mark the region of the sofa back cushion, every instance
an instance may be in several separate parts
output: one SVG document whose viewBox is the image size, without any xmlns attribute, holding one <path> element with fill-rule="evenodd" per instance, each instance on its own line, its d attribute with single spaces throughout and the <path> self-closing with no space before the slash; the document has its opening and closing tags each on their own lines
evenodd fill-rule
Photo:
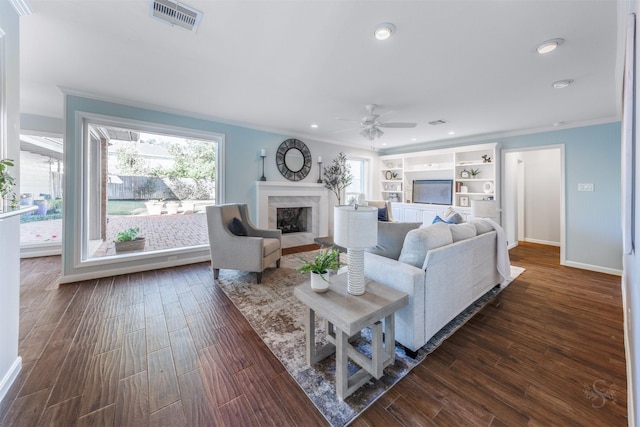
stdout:
<svg viewBox="0 0 640 427">
<path fill-rule="evenodd" d="M 428 251 L 445 245 L 453 243 L 452 233 L 449 228 L 449 224 L 443 223 L 437 223 L 426 227 L 416 229 L 408 232 L 405 238 L 398 261 L 414 266 L 418 268 L 422 268 Z"/>
<path fill-rule="evenodd" d="M 453 241 L 454 242 L 471 238 L 477 236 L 477 230 L 474 224 L 468 223 L 462 223 L 460 224 L 449 224 L 449 228 L 451 232 Z"/>
<path fill-rule="evenodd" d="M 476 219 L 469 222 L 475 226 L 477 231 L 477 235 L 485 234 L 486 233 L 494 230 L 492 226 L 488 223 L 485 221 L 481 219 Z"/>
<path fill-rule="evenodd" d="M 396 260 L 399 258 L 407 233 L 418 228 L 423 224 L 420 222 L 386 222 L 378 221 L 378 244 L 374 247 L 365 249 L 365 251 L 389 258 Z"/>
</svg>

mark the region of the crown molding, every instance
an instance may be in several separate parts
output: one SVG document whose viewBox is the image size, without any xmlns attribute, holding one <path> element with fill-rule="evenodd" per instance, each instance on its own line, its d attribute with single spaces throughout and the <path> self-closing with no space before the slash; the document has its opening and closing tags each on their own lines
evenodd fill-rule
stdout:
<svg viewBox="0 0 640 427">
<path fill-rule="evenodd" d="M 33 14 L 33 10 L 30 5 L 29 6 L 28 0 L 9 0 L 9 2 L 20 16 L 27 16 Z"/>
</svg>

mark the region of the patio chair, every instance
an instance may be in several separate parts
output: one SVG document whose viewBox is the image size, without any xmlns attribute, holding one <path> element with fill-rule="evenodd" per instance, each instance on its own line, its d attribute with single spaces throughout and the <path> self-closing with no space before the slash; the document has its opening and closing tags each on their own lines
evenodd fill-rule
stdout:
<svg viewBox="0 0 640 427">
<path fill-rule="evenodd" d="M 257 229 L 249 218 L 247 204 L 225 204 L 206 207 L 207 221 L 212 267 L 214 279 L 218 279 L 220 269 L 232 269 L 257 273 L 257 284 L 261 283 L 263 270 L 275 263 L 279 269 L 282 254 L 281 247 L 281 230 Z"/>
</svg>

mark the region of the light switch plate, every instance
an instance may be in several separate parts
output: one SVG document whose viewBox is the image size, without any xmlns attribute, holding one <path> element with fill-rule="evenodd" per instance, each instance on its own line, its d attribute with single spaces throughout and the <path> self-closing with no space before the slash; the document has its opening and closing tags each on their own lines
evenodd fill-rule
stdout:
<svg viewBox="0 0 640 427">
<path fill-rule="evenodd" d="M 592 183 L 579 183 L 578 186 L 578 191 L 584 191 L 593 192 L 594 190 L 594 184 Z"/>
</svg>

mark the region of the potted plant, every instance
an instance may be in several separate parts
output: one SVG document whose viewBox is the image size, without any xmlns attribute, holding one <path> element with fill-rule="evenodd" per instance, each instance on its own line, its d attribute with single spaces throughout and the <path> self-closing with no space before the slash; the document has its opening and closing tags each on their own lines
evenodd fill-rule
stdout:
<svg viewBox="0 0 640 427">
<path fill-rule="evenodd" d="M 336 249 L 327 249 L 322 251 L 311 261 L 306 260 L 301 258 L 303 265 L 297 269 L 303 273 L 310 272 L 311 284 L 311 288 L 316 292 L 325 292 L 329 286 L 328 275 L 330 270 L 338 270 L 342 264 L 340 261 L 340 252 Z"/>
<path fill-rule="evenodd" d="M 147 209 L 149 215 L 161 215 L 163 206 L 164 206 L 164 201 L 160 200 L 150 200 L 144 203 Z"/>
<path fill-rule="evenodd" d="M 5 198 L 10 197 L 10 206 L 14 209 L 18 207 L 19 201 L 13 189 L 16 184 L 15 178 L 9 173 L 9 167 L 14 166 L 13 160 L 9 159 L 0 159 L 0 213 L 4 207 L 4 202 Z"/>
<path fill-rule="evenodd" d="M 337 196 L 338 205 L 341 205 L 341 199 L 344 189 L 350 185 L 354 178 L 350 171 L 350 167 L 347 163 L 347 156 L 342 152 L 335 158 L 330 166 L 324 168 L 325 187 L 331 190 Z"/>
<path fill-rule="evenodd" d="M 176 214 L 178 213 L 179 203 L 175 201 L 170 201 L 166 203 L 167 213 L 168 215 Z"/>
<path fill-rule="evenodd" d="M 138 227 L 131 227 L 131 228 L 118 232 L 117 236 L 115 240 L 115 247 L 116 253 L 125 252 L 135 251 L 139 251 L 144 250 L 146 241 L 145 237 L 137 237 L 138 232 L 139 234 L 140 228 Z"/>
<path fill-rule="evenodd" d="M 480 173 L 480 169 L 471 169 L 470 171 L 471 177 L 475 179 Z"/>
</svg>

